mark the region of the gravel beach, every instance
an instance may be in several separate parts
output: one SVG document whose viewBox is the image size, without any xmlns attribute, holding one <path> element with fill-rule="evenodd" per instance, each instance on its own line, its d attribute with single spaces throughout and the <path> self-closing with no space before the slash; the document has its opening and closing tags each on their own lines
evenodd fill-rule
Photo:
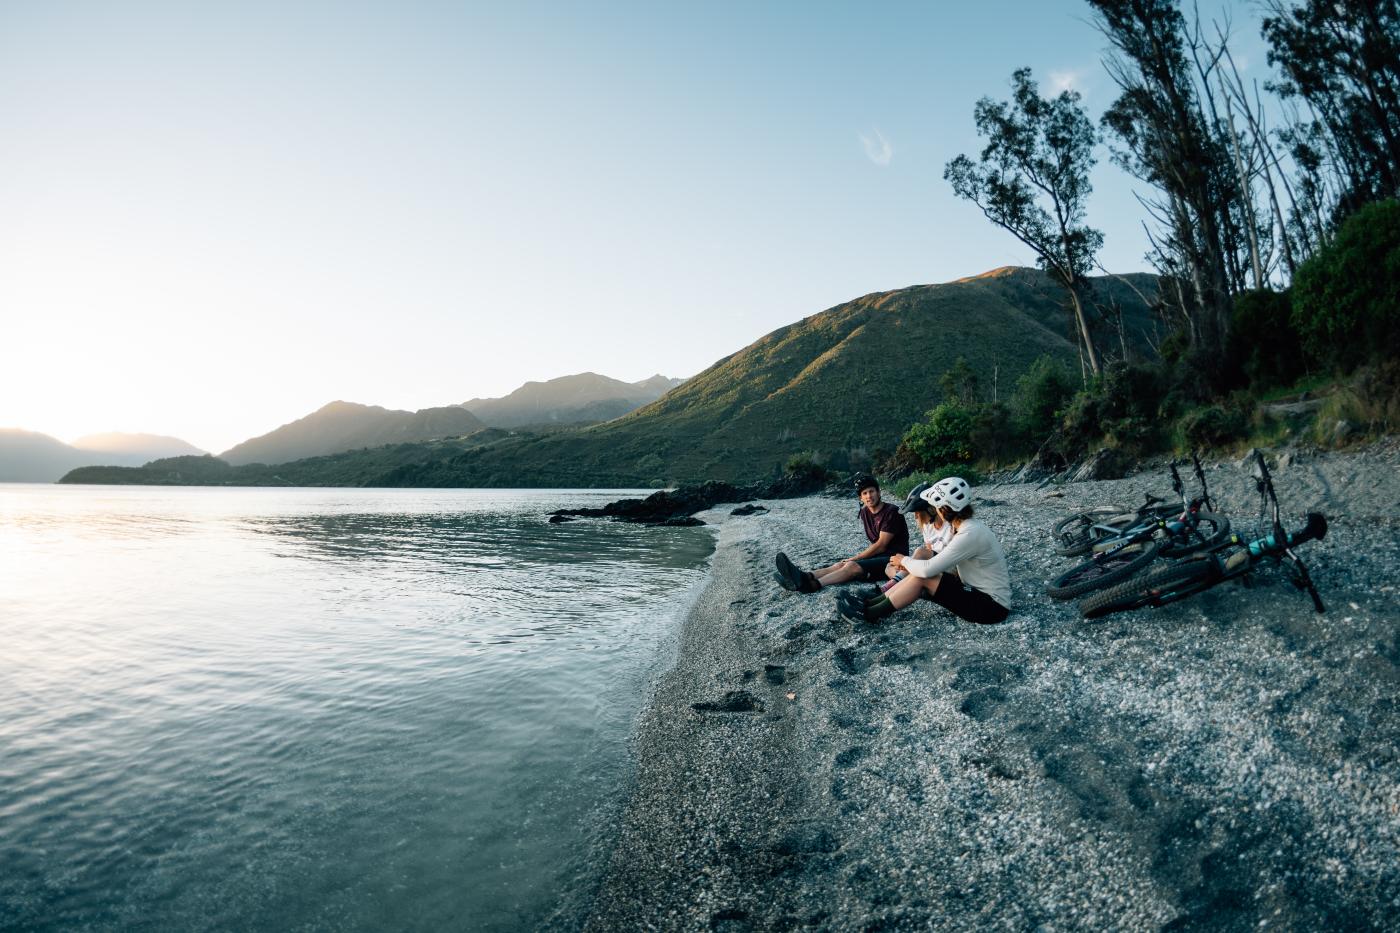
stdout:
<svg viewBox="0 0 1400 933">
<path fill-rule="evenodd" d="M 1288 456 L 1274 476 L 1291 527 L 1307 508 L 1326 513 L 1331 533 L 1302 550 L 1329 610 L 1323 616 L 1277 572 L 1265 571 L 1249 589 L 1232 583 L 1173 606 L 1081 622 L 1074 604 L 1050 601 L 1042 585 L 1068 563 L 1049 548 L 1048 527 L 1068 510 L 1171 494 L 1164 465 L 1122 480 L 1055 485 L 985 485 L 977 490 L 978 515 L 1001 537 L 1015 588 L 1013 615 L 1002 626 L 974 627 L 923 601 L 876 628 L 845 623 L 835 611 L 836 587 L 811 596 L 784 592 L 771 578 L 776 550 L 809 567 L 863 547 L 854 497 L 767 501 L 768 513 L 731 518 L 728 506 L 699 516 L 720 526 L 710 580 L 684 626 L 676 666 L 661 678 L 637 733 L 637 779 L 608 868 L 587 916 L 562 925 L 596 930 L 897 929 L 1391 928 L 1400 906 L 1400 512 L 1400 444 L 1393 440 L 1348 453 Z M 1232 461 L 1206 467 L 1217 504 L 1241 532 L 1253 530 L 1259 502 L 1246 472 Z"/>
</svg>

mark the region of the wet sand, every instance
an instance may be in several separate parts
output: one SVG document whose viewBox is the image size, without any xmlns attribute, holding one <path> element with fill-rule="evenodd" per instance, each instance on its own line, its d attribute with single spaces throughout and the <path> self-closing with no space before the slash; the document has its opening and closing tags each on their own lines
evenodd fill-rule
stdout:
<svg viewBox="0 0 1400 933">
<path fill-rule="evenodd" d="M 1232 583 L 1174 606 L 1083 622 L 1073 606 L 1043 596 L 1043 582 L 1066 564 L 1048 547 L 1047 528 L 1067 510 L 1170 492 L 1163 468 L 1115 482 L 980 487 L 979 515 L 999 534 L 1010 560 L 1016 608 L 1003 626 L 961 624 L 932 603 L 919 603 L 876 628 L 850 625 L 835 613 L 836 588 L 813 595 L 787 594 L 771 580 L 773 554 L 781 548 L 804 567 L 855 551 L 862 545 L 854 501 L 821 498 L 766 502 L 768 514 L 730 518 L 725 508 L 700 516 L 721 525 L 710 581 L 685 624 L 676 666 L 660 680 L 639 729 L 637 782 L 600 889 L 582 925 L 589 930 L 902 929 L 1384 928 L 1400 909 L 1400 533 L 1400 452 L 1392 441 L 1361 452 L 1297 459 L 1276 471 L 1276 485 L 1287 515 L 1317 507 L 1332 521 L 1329 537 L 1303 551 L 1330 611 L 1322 616 L 1274 571 L 1249 590 Z M 1234 463 L 1221 463 L 1207 473 L 1221 508 L 1242 531 L 1252 527 L 1258 509 L 1252 483 Z"/>
</svg>

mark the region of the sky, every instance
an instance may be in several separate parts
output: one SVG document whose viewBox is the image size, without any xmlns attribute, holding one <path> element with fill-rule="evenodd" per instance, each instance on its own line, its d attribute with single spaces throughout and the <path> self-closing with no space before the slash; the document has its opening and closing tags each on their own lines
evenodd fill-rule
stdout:
<svg viewBox="0 0 1400 933">
<path fill-rule="evenodd" d="M 952 194 L 941 173 L 949 158 L 980 149 L 971 114 L 979 96 L 1007 97 L 1012 70 L 1029 65 L 1046 93 L 1073 86 L 1095 119 L 1114 97 L 1100 61 L 1106 46 L 1081 2 L 576 2 L 82 2 L 0 2 L 0 423 L 65 439 L 110 429 L 174 435 L 216 453 L 338 399 L 412 410 L 505 394 L 522 383 L 590 370 L 633 382 L 655 373 L 687 378 L 775 329 L 860 295 L 1034 262 L 1031 253 Z M 1099 149 L 1089 220 L 1107 236 L 1100 261 L 1115 272 L 1144 270 L 1147 244 L 1132 184 Z M 1262 74 L 1253 14 L 1237 6 L 1238 61 Z"/>
</svg>

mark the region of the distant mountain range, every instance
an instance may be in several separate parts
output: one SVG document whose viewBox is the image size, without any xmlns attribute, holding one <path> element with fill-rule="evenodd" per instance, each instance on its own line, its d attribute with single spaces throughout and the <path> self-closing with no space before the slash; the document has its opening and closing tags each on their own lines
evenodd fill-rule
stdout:
<svg viewBox="0 0 1400 933">
<path fill-rule="evenodd" d="M 72 469 L 91 464 L 137 466 L 157 459 L 187 455 L 198 455 L 205 452 L 177 438 L 146 434 L 112 433 L 89 435 L 70 445 L 48 435 L 20 429 L 0 429 L 0 482 L 54 482 Z"/>
<path fill-rule="evenodd" d="M 502 428 L 604 421 L 619 417 L 655 400 L 684 381 L 659 375 L 634 383 L 628 383 L 590 372 L 585 372 L 540 382 L 531 381 L 502 398 L 473 399 L 460 404 L 489 426 Z"/>
<path fill-rule="evenodd" d="M 68 481 L 407 486 L 656 485 L 712 479 L 742 481 L 770 475 L 795 453 L 810 453 L 837 469 L 866 460 L 878 449 L 892 450 L 906 429 L 942 398 L 939 378 L 960 355 L 977 371 L 984 389 L 1008 398 L 1018 378 L 1038 356 L 1050 355 L 1078 368 L 1076 347 L 1062 292 L 1046 274 L 1034 269 L 1008 267 L 954 282 L 869 294 L 776 330 L 642 407 L 605 423 L 548 431 L 488 431 L 421 444 L 408 444 L 281 464 L 275 471 L 213 464 L 194 470 L 206 478 L 192 480 L 188 461 L 129 472 L 77 470 Z M 1154 276 L 1136 274 L 1092 279 L 1095 301 L 1120 310 L 1121 330 L 1101 334 L 1100 349 L 1112 356 L 1127 351 L 1149 356 L 1157 320 L 1139 295 L 1156 292 Z"/>
<path fill-rule="evenodd" d="M 279 427 L 269 433 L 244 441 L 218 456 L 231 465 L 255 463 L 274 464 L 357 449 L 471 434 L 487 426 L 469 411 L 457 406 L 430 408 L 412 412 L 335 400 L 305 417 Z"/>
</svg>

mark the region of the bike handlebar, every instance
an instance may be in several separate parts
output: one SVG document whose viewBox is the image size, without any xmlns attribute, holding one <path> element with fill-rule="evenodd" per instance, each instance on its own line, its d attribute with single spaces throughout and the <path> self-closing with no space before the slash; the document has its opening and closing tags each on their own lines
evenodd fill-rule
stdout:
<svg viewBox="0 0 1400 933">
<path fill-rule="evenodd" d="M 1262 539 L 1250 543 L 1249 548 L 1252 554 L 1257 557 L 1266 553 L 1280 551 L 1309 540 L 1323 540 L 1327 534 L 1328 525 L 1324 515 L 1313 512 L 1307 514 L 1305 526 L 1297 531 L 1284 534 L 1284 542 L 1280 543 L 1277 533 L 1273 533 Z"/>
</svg>

